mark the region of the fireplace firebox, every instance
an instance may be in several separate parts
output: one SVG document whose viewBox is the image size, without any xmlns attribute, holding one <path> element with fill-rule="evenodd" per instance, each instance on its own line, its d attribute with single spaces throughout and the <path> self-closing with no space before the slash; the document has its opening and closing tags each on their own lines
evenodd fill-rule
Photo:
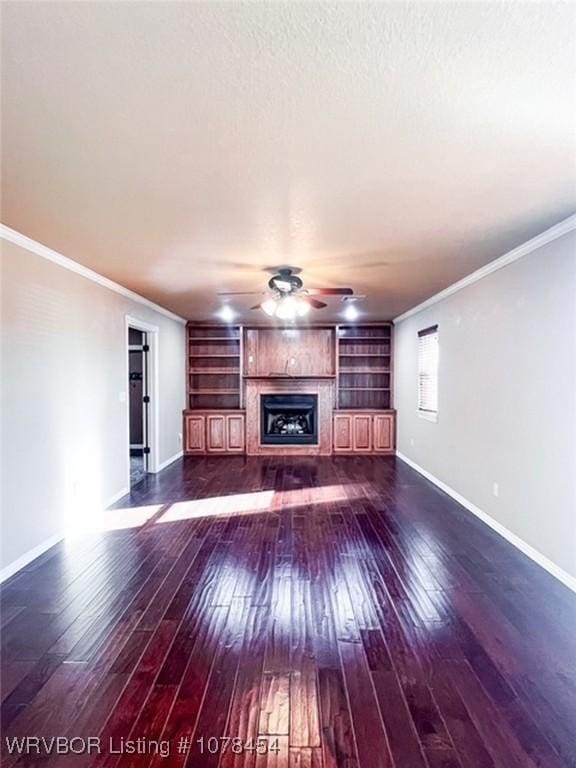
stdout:
<svg viewBox="0 0 576 768">
<path fill-rule="evenodd" d="M 261 444 L 272 444 L 297 445 L 318 444 L 318 420 L 317 416 L 318 406 L 318 396 L 314 394 L 290 394 L 268 395 L 261 395 Z"/>
</svg>

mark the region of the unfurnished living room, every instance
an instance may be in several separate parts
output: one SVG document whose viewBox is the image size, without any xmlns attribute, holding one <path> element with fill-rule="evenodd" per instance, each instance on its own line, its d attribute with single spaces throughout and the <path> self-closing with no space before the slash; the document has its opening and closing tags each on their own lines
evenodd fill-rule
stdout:
<svg viewBox="0 0 576 768">
<path fill-rule="evenodd" d="M 1 2 L 1 91 L 1 765 L 14 768 L 576 768 L 576 2 L 276 2 L 10 1 Z"/>
</svg>

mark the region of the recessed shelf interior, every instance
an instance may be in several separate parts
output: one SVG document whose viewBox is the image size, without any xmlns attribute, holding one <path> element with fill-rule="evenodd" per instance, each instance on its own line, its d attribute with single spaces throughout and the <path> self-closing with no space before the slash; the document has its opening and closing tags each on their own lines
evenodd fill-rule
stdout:
<svg viewBox="0 0 576 768">
<path fill-rule="evenodd" d="M 337 339 L 338 345 L 338 407 L 342 409 L 361 410 L 378 409 L 389 409 L 391 405 L 391 325 L 356 325 L 352 326 L 339 326 Z"/>
<path fill-rule="evenodd" d="M 241 405 L 241 331 L 240 326 L 206 326 L 189 324 L 187 330 L 188 354 L 187 386 L 188 390 L 188 408 L 218 409 L 227 408 L 238 409 Z"/>
</svg>

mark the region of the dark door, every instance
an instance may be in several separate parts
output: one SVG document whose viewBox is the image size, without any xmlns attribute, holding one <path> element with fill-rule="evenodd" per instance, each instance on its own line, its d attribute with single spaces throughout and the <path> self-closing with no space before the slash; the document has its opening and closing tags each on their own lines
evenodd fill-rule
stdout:
<svg viewBox="0 0 576 768">
<path fill-rule="evenodd" d="M 149 441 L 148 436 L 148 406 L 149 402 L 148 387 L 148 347 L 146 333 L 130 327 L 129 332 L 129 418 L 130 452 L 131 457 L 142 457 L 143 473 L 148 471 Z"/>
</svg>

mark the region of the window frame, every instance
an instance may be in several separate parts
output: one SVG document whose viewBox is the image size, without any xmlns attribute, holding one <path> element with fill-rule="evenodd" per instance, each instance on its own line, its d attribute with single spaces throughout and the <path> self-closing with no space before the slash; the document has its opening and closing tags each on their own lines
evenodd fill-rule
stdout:
<svg viewBox="0 0 576 768">
<path fill-rule="evenodd" d="M 439 329 L 438 324 L 434 324 L 418 331 L 417 360 L 417 413 L 419 417 L 432 422 L 438 422 L 438 392 L 439 370 Z M 436 367 L 435 374 L 436 396 L 435 410 L 423 408 L 421 402 L 421 378 L 426 375 L 430 376 L 430 373 L 424 373 L 421 367 L 421 339 L 427 336 L 432 336 L 433 334 L 436 338 Z"/>
</svg>

